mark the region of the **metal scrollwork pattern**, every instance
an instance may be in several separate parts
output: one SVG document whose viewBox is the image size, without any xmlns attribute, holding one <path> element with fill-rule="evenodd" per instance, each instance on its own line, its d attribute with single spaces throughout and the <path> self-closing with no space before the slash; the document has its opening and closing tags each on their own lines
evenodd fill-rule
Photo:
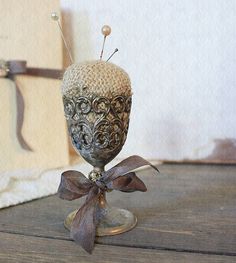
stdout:
<svg viewBox="0 0 236 263">
<path fill-rule="evenodd" d="M 112 153 L 115 155 L 120 151 L 126 139 L 129 122 L 129 115 L 131 107 L 131 97 L 123 96 L 118 95 L 112 98 L 88 96 L 89 97 L 82 96 L 70 98 L 63 96 L 65 116 L 67 120 L 69 132 L 72 140 L 72 142 L 75 147 L 85 159 L 88 159 L 88 155 L 95 154 L 99 155 L 100 159 L 113 159 L 111 155 Z M 110 154 L 107 155 L 103 156 L 105 152 Z"/>
</svg>

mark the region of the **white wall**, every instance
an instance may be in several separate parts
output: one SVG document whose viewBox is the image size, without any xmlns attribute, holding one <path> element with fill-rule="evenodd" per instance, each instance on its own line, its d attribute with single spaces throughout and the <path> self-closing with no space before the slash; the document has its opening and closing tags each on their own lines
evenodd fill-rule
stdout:
<svg viewBox="0 0 236 263">
<path fill-rule="evenodd" d="M 124 157 L 133 154 L 139 154 L 147 158 L 178 160 L 186 158 L 192 159 L 203 158 L 211 154 L 215 146 L 214 139 L 228 140 L 231 150 L 235 148 L 236 128 L 235 114 L 236 110 L 236 51 L 236 0 L 230 0 L 133 0 L 61 0 L 65 32 L 72 45 L 75 61 L 79 62 L 90 59 L 98 59 L 102 43 L 102 36 L 100 32 L 102 25 L 109 24 L 112 28 L 112 33 L 107 40 L 105 51 L 105 59 L 117 47 L 120 51 L 112 58 L 112 62 L 124 68 L 130 75 L 134 94 L 130 128 L 128 138 L 123 150 L 119 156 Z M 236 159 L 234 150 L 228 159 Z"/>
</svg>

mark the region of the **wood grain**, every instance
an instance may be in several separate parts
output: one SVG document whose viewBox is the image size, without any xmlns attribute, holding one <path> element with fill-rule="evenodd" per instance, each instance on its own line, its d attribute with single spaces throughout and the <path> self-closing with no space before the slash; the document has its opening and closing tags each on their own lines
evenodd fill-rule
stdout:
<svg viewBox="0 0 236 263">
<path fill-rule="evenodd" d="M 184 253 L 161 251 L 147 249 L 133 248 L 114 246 L 97 245 L 92 255 L 88 255 L 86 252 L 71 241 L 51 239 L 44 238 L 30 237 L 20 235 L 16 235 L 4 233 L 0 233 L 0 262 L 4 263 L 15 262 L 19 263 L 36 262 L 66 262 L 64 263 L 73 262 L 85 262 L 107 263 L 130 262 L 145 263 L 147 262 L 152 263 L 156 262 L 169 263 L 173 262 L 177 263 L 180 262 L 182 263 L 187 262 L 195 263 L 207 262 L 211 263 L 229 262 L 227 263 L 233 262 L 234 258 L 226 256 L 205 255 L 190 253 Z"/>
<path fill-rule="evenodd" d="M 138 224 L 136 228 L 129 232 L 111 237 L 97 238 L 96 243 L 102 245 L 129 247 L 155 251 L 176 251 L 206 254 L 236 256 L 236 211 L 235 207 L 236 199 L 236 166 L 180 165 L 161 165 L 160 169 L 161 173 L 157 175 L 150 169 L 138 172 L 148 187 L 148 192 L 127 194 L 114 191 L 108 195 L 109 204 L 132 210 L 138 216 Z M 83 200 L 77 200 L 72 202 L 60 200 L 57 196 L 49 197 L 0 211 L 0 232 L 21 234 L 25 236 L 40 237 L 48 239 L 57 239 L 69 241 L 69 233 L 63 228 L 63 221 L 67 214 L 81 205 Z"/>
</svg>

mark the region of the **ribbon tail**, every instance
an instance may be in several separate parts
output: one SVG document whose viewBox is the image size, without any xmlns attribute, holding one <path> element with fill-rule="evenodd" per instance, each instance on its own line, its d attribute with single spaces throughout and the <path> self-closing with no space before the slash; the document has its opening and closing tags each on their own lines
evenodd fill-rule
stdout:
<svg viewBox="0 0 236 263">
<path fill-rule="evenodd" d="M 109 183 L 110 181 L 114 180 L 120 176 L 122 176 L 125 174 L 129 173 L 133 170 L 139 168 L 143 166 L 149 165 L 150 166 L 158 172 L 159 172 L 158 168 L 153 165 L 149 162 L 141 157 L 136 155 L 134 155 L 125 159 L 119 163 L 115 166 L 110 169 L 110 170 L 103 172 L 103 176 L 102 176 L 105 183 Z"/>
<path fill-rule="evenodd" d="M 77 243 L 86 251 L 91 255 L 94 248 L 94 244 L 96 233 L 96 229 L 98 222 L 98 220 L 96 216 L 96 212 L 98 208 L 98 198 L 99 200 L 98 188 L 94 187 L 96 188 L 92 188 L 87 198 L 85 203 L 78 211 L 72 223 L 71 230 L 71 238 Z"/>
<path fill-rule="evenodd" d="M 118 190 L 124 192 L 133 192 L 137 191 L 146 192 L 147 190 L 146 186 L 142 180 L 138 177 L 136 175 L 133 171 L 129 173 L 122 176 L 117 177 L 117 178 L 110 182 L 106 185 L 108 189 L 114 190 Z"/>
<path fill-rule="evenodd" d="M 16 135 L 19 143 L 23 149 L 29 151 L 33 151 L 32 149 L 27 143 L 23 137 L 22 132 L 22 128 L 24 120 L 24 110 L 25 108 L 23 96 L 16 82 L 14 82 L 16 87 L 16 96 L 17 114 L 17 118 Z M 13 78 L 12 80 L 14 81 Z"/>
</svg>

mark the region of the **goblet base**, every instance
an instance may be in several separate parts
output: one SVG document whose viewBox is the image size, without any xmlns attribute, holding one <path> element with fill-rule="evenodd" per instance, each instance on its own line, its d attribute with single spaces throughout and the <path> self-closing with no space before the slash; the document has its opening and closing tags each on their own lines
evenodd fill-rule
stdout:
<svg viewBox="0 0 236 263">
<path fill-rule="evenodd" d="M 123 233 L 130 230 L 135 227 L 137 223 L 137 219 L 135 215 L 134 215 L 129 211 L 127 210 L 114 207 L 109 207 L 106 203 L 106 205 L 102 210 L 102 214 L 103 214 L 102 218 L 101 218 L 96 230 L 96 236 L 109 236 Z M 74 211 L 68 215 L 64 222 L 64 225 L 69 231 L 71 227 L 71 224 L 78 210 Z"/>
</svg>

